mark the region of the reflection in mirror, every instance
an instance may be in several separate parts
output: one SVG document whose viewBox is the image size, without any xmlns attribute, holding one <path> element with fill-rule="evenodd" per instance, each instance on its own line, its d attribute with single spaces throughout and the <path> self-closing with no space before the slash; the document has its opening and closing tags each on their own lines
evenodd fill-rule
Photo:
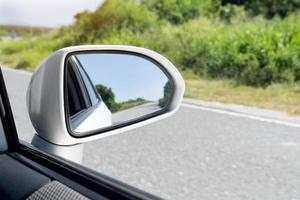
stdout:
<svg viewBox="0 0 300 200">
<path fill-rule="evenodd" d="M 67 98 L 69 125 L 74 135 L 84 135 L 89 132 L 114 126 L 151 116 L 166 108 L 171 99 L 173 91 L 173 83 L 156 63 L 147 58 L 131 54 L 109 52 L 105 53 L 80 53 L 69 56 L 67 62 Z"/>
</svg>

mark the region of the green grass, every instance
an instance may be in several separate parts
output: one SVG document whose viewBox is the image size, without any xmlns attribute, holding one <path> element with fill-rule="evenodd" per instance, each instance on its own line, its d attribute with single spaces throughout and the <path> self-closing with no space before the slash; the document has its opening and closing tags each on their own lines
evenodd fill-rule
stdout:
<svg viewBox="0 0 300 200">
<path fill-rule="evenodd" d="M 186 88 L 185 97 L 196 99 L 202 99 L 200 100 L 219 102 L 227 104 L 237 104 L 279 111 L 286 112 L 292 115 L 300 115 L 300 84 L 274 84 L 269 86 L 265 88 L 261 88 L 237 85 L 235 81 L 229 80 L 216 80 L 200 78 L 191 74 L 190 72 L 182 72 L 186 82 Z"/>
<path fill-rule="evenodd" d="M 19 40 L 12 40 L 0 41 L 0 65 L 7 66 L 18 69 L 21 69 L 29 71 L 34 71 L 41 61 L 47 57 L 56 50 L 60 48 L 61 45 L 56 44 L 61 40 L 51 40 L 51 34 L 48 34 L 44 36 L 28 38 L 24 38 Z"/>
</svg>

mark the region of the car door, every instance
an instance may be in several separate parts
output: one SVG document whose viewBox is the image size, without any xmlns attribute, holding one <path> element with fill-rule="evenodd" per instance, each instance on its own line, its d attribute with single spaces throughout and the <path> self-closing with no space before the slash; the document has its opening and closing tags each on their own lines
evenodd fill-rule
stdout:
<svg viewBox="0 0 300 200">
<path fill-rule="evenodd" d="M 27 143 L 18 140 L 17 132 L 15 126 L 14 121 L 1 69 L 0 71 L 0 114 L 1 118 L 0 127 L 0 193 L 1 199 L 159 199 L 159 198 L 121 182 L 100 173 L 96 172 L 77 164 L 45 152 L 38 149 Z"/>
</svg>

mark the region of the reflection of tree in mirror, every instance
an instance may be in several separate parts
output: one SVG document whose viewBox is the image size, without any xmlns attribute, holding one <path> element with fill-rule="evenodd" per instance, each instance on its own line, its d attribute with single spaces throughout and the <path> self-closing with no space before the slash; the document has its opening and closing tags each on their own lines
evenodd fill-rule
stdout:
<svg viewBox="0 0 300 200">
<path fill-rule="evenodd" d="M 119 110 L 120 109 L 120 105 L 115 101 L 115 95 L 111 88 L 109 88 L 101 84 L 97 84 L 96 87 L 97 92 L 99 93 L 102 99 L 108 108 L 111 112 L 115 112 Z"/>
<path fill-rule="evenodd" d="M 102 99 L 110 111 L 113 113 L 123 110 L 129 109 L 149 102 L 150 101 L 144 100 L 146 99 L 140 98 L 132 99 L 118 103 L 115 100 L 115 95 L 111 88 L 105 86 L 101 84 L 97 84 L 96 87 L 97 92 L 99 93 Z"/>
<path fill-rule="evenodd" d="M 142 98 L 137 98 L 135 99 L 131 99 L 127 101 L 121 102 L 119 104 L 120 108 L 119 106 L 119 111 L 128 109 L 144 104 L 150 102 Z"/>
<path fill-rule="evenodd" d="M 170 81 L 169 81 L 165 84 L 164 89 L 164 94 L 163 99 L 162 97 L 159 101 L 159 106 L 162 107 L 162 108 L 166 106 L 171 98 L 172 92 L 172 86 Z"/>
</svg>

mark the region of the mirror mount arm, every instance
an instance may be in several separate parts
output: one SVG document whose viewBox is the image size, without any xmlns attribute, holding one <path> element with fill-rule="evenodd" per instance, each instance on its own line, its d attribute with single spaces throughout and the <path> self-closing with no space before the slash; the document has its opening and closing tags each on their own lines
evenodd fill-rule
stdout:
<svg viewBox="0 0 300 200">
<path fill-rule="evenodd" d="M 65 146 L 54 144 L 47 141 L 36 134 L 35 134 L 31 142 L 32 145 L 36 147 L 45 152 L 59 156 L 77 163 L 82 164 L 83 152 L 83 143 Z"/>
</svg>

